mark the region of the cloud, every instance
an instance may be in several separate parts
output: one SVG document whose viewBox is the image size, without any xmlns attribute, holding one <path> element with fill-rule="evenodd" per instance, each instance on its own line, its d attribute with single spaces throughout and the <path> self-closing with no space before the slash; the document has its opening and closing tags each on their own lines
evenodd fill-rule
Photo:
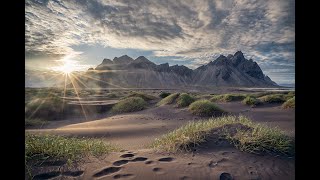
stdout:
<svg viewBox="0 0 320 180">
<path fill-rule="evenodd" d="M 26 54 L 38 54 L 52 56 L 61 56 L 72 53 L 77 53 L 73 46 L 98 44 L 105 47 L 116 48 L 128 48 L 148 51 L 152 51 L 155 57 L 179 57 L 190 60 L 190 66 L 195 66 L 206 62 L 220 54 L 230 54 L 241 49 L 246 55 L 258 61 L 277 59 L 289 59 L 294 62 L 295 23 L 294 0 L 213 0 L 201 0 L 197 1 L 187 0 L 167 0 L 159 1 L 137 0 L 71 0 L 67 1 L 57 0 L 27 0 L 26 5 Z"/>
</svg>

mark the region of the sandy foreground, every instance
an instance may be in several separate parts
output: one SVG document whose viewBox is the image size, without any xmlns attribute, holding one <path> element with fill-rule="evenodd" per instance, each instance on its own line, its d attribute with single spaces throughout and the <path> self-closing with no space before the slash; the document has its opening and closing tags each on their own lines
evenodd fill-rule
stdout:
<svg viewBox="0 0 320 180">
<path fill-rule="evenodd" d="M 99 158 L 90 157 L 83 162 L 72 167 L 66 167 L 65 162 L 45 163 L 34 169 L 35 179 L 43 179 L 47 178 L 60 179 L 169 179 L 219 179 L 222 173 L 228 173 L 235 179 L 295 179 L 295 164 L 293 158 L 275 157 L 267 155 L 256 155 L 242 152 L 227 144 L 212 144 L 208 143 L 198 148 L 193 152 L 187 153 L 171 153 L 157 152 L 149 147 L 156 137 L 157 138 L 185 124 L 189 121 L 199 121 L 208 118 L 203 118 L 193 115 L 185 108 L 175 108 L 172 104 L 159 107 L 154 107 L 138 112 L 116 115 L 84 122 L 66 120 L 54 122 L 40 129 L 27 129 L 26 132 L 40 134 L 52 134 L 83 137 L 91 137 L 100 138 L 121 148 L 121 152 L 114 152 Z M 254 121 L 274 127 L 277 126 L 284 131 L 290 136 L 294 137 L 295 123 L 295 114 L 294 109 L 281 109 L 280 105 L 265 105 L 253 108 L 244 105 L 239 102 L 231 102 L 229 103 L 217 103 L 221 107 L 235 115 L 241 114 L 249 117 Z"/>
</svg>

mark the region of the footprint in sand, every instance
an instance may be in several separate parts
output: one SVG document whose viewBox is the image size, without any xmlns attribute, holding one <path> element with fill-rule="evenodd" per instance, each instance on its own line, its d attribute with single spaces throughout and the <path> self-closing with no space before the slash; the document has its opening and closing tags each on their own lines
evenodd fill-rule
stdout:
<svg viewBox="0 0 320 180">
<path fill-rule="evenodd" d="M 77 177 L 83 175 L 84 171 L 65 171 L 67 172 L 63 172 L 62 175 L 66 176 Z"/>
<path fill-rule="evenodd" d="M 191 178 L 187 176 L 183 176 L 178 179 L 180 180 L 190 180 Z"/>
<path fill-rule="evenodd" d="M 221 173 L 220 178 L 220 180 L 234 180 L 232 176 L 231 175 L 231 174 L 224 172 L 225 173 Z"/>
<path fill-rule="evenodd" d="M 61 175 L 61 172 L 57 171 L 53 171 L 51 172 L 50 172 L 39 174 L 33 177 L 34 180 L 36 180 L 49 179 L 57 177 Z"/>
<path fill-rule="evenodd" d="M 135 176 L 132 174 L 118 174 L 112 177 L 115 179 L 123 179 L 132 178 Z"/>
<path fill-rule="evenodd" d="M 255 168 L 250 166 L 248 169 L 250 169 L 248 171 L 252 179 L 260 179 L 259 173 L 258 172 Z"/>
<path fill-rule="evenodd" d="M 160 168 L 156 167 L 151 170 L 157 174 L 163 174 L 164 172 L 162 168 Z"/>
<path fill-rule="evenodd" d="M 145 161 L 149 158 L 141 157 L 137 157 L 132 160 L 130 161 L 134 162 L 143 161 Z"/>
<path fill-rule="evenodd" d="M 117 172 L 121 170 L 121 167 L 110 167 L 106 168 L 100 171 L 93 175 L 93 177 L 100 177 L 104 176 Z"/>
<path fill-rule="evenodd" d="M 223 155 L 227 155 L 231 152 L 224 152 L 220 153 Z"/>
<path fill-rule="evenodd" d="M 161 158 L 157 161 L 164 162 L 170 162 L 174 160 L 174 158 L 170 157 L 163 157 L 165 158 Z"/>
<path fill-rule="evenodd" d="M 115 166 L 120 166 L 128 163 L 130 161 L 128 160 L 120 160 L 116 161 L 112 164 Z"/>
<path fill-rule="evenodd" d="M 151 160 L 147 161 L 146 160 L 145 164 L 150 165 L 156 164 L 155 163 L 155 162 Z"/>
<path fill-rule="evenodd" d="M 131 153 L 126 153 L 128 154 L 124 154 L 119 157 L 124 158 L 132 157 L 135 155 Z"/>
<path fill-rule="evenodd" d="M 218 161 L 216 162 L 218 163 L 222 163 L 228 161 L 228 159 L 227 158 L 223 158 Z"/>
</svg>

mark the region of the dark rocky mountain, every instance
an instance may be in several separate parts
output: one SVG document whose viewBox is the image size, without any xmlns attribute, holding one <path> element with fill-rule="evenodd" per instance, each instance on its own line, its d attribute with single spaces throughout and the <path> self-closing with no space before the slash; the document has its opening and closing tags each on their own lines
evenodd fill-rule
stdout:
<svg viewBox="0 0 320 180">
<path fill-rule="evenodd" d="M 171 66 L 167 63 L 157 65 L 149 60 L 145 57 L 141 56 L 134 60 L 130 57 L 126 55 L 117 58 L 117 57 L 112 60 L 108 59 L 104 59 L 102 63 L 97 66 L 94 71 L 87 71 L 87 75 L 89 75 L 93 78 L 86 78 L 85 82 L 92 84 L 93 79 L 100 79 L 96 82 L 99 87 L 131 87 L 154 88 L 164 88 L 175 87 L 192 86 L 196 85 L 201 86 L 219 86 L 258 87 L 272 87 L 279 86 L 268 77 L 269 76 L 264 75 L 258 64 L 251 59 L 248 61 L 240 50 L 233 55 L 224 56 L 222 55 L 215 60 L 201 66 L 194 70 L 182 65 L 177 65 Z"/>
<path fill-rule="evenodd" d="M 242 52 L 238 51 L 233 55 L 229 55 L 226 57 L 222 55 L 218 57 L 215 61 L 212 61 L 206 65 L 200 67 L 194 70 L 193 76 L 194 82 L 200 85 L 209 85 L 207 84 L 218 86 L 237 86 L 256 87 L 254 86 L 263 87 L 276 86 L 278 85 L 269 78 L 269 77 L 264 75 L 258 64 L 251 59 L 249 60 L 245 59 Z"/>
</svg>

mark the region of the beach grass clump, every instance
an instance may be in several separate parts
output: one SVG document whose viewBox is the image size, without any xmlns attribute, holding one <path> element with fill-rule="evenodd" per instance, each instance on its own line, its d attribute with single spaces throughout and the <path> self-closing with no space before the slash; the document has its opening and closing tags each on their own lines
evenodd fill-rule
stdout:
<svg viewBox="0 0 320 180">
<path fill-rule="evenodd" d="M 43 135 L 25 134 L 25 157 L 27 162 L 32 161 L 36 161 L 34 162 L 41 161 L 46 159 L 59 160 L 64 160 L 68 162 L 72 162 L 80 160 L 84 157 L 89 155 L 98 156 L 108 153 L 117 149 L 115 147 L 102 141 L 97 139 L 87 138 L 82 138 L 68 137 L 53 135 Z"/>
<path fill-rule="evenodd" d="M 282 103 L 286 101 L 286 98 L 284 94 L 269 94 L 271 95 L 266 95 L 259 98 L 258 99 L 262 101 L 264 103 Z"/>
<path fill-rule="evenodd" d="M 44 117 L 47 119 L 49 119 L 63 113 L 63 101 L 60 97 L 56 96 L 48 96 L 50 97 L 40 98 L 35 98 L 31 100 L 27 103 L 25 105 L 25 113 L 27 116 L 40 117 Z"/>
<path fill-rule="evenodd" d="M 181 93 L 176 93 L 172 94 L 164 98 L 160 101 L 157 103 L 157 106 L 165 105 L 174 103 L 176 99 L 177 99 L 180 94 Z"/>
<path fill-rule="evenodd" d="M 195 98 L 192 96 L 186 93 L 182 93 L 182 95 L 181 93 L 177 99 L 177 107 L 186 107 L 188 106 L 195 101 Z"/>
<path fill-rule="evenodd" d="M 218 102 L 223 101 L 224 95 L 212 95 L 212 96 L 209 100 L 213 102 Z"/>
<path fill-rule="evenodd" d="M 289 91 L 291 92 L 287 92 L 289 93 L 285 95 L 285 99 L 288 100 L 294 97 L 295 97 L 295 92 L 293 91 Z"/>
<path fill-rule="evenodd" d="M 143 99 L 144 101 L 148 101 L 157 99 L 157 97 L 147 94 L 140 92 L 133 92 L 131 93 L 127 96 L 122 99 L 124 99 L 132 97 L 139 97 Z"/>
<path fill-rule="evenodd" d="M 246 98 L 247 95 L 245 94 L 224 94 L 220 95 L 213 95 L 211 99 L 210 97 L 210 101 L 215 102 L 227 102 L 236 101 L 240 101 Z"/>
<path fill-rule="evenodd" d="M 172 93 L 166 92 L 161 92 L 159 95 L 160 98 L 164 98 L 170 95 Z"/>
<path fill-rule="evenodd" d="M 282 108 L 286 109 L 289 108 L 295 108 L 295 96 L 289 99 L 285 102 L 282 104 Z"/>
<path fill-rule="evenodd" d="M 209 116 L 220 115 L 224 113 L 225 111 L 218 106 L 212 102 L 208 100 L 197 100 L 189 105 L 189 109 L 194 115 L 203 116 Z"/>
<path fill-rule="evenodd" d="M 293 96 L 291 97 L 295 96 L 295 91 L 291 91 L 290 92 L 289 91 L 287 95 L 289 96 Z"/>
<path fill-rule="evenodd" d="M 251 120 L 243 116 L 235 117 L 237 116 L 221 116 L 223 117 L 211 118 L 205 121 L 190 122 L 187 124 L 155 140 L 151 145 L 154 149 L 169 152 L 190 151 L 194 148 L 204 143 L 208 142 L 213 133 L 217 136 L 217 140 L 223 140 L 227 141 L 238 149 L 245 152 L 257 154 L 272 154 L 288 156 L 293 156 L 295 147 L 294 144 L 294 140 L 288 136 L 282 131 L 277 128 L 271 128 L 267 126 L 252 122 Z"/>
<path fill-rule="evenodd" d="M 255 106 L 261 104 L 261 101 L 260 100 L 256 98 L 251 96 L 247 96 L 242 102 L 243 104 L 251 106 Z"/>
<path fill-rule="evenodd" d="M 31 119 L 25 118 L 25 127 L 41 126 L 47 124 L 48 122 L 48 121 L 43 119 L 37 118 L 33 118 Z"/>
<path fill-rule="evenodd" d="M 114 99 L 112 98 L 118 98 L 119 96 L 119 94 L 115 93 L 111 92 L 113 93 L 110 93 L 106 94 L 106 97 Z"/>
<path fill-rule="evenodd" d="M 130 112 L 139 111 L 145 109 L 147 105 L 146 101 L 143 98 L 139 97 L 129 97 L 121 100 L 116 104 L 112 107 L 111 112 L 114 113 L 121 113 Z"/>
</svg>

